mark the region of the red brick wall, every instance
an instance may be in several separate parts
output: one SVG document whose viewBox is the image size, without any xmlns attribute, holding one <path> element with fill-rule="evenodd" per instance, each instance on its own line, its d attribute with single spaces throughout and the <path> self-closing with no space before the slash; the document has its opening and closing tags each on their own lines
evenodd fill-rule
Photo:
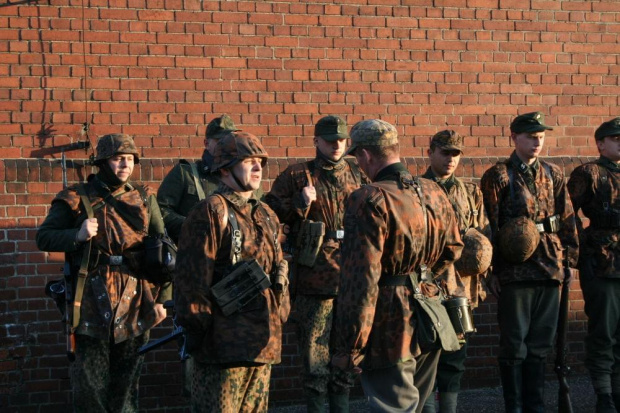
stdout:
<svg viewBox="0 0 620 413">
<path fill-rule="evenodd" d="M 618 41 L 620 30 L 620 2 L 614 1 L 464 0 L 358 0 L 316 2 L 280 1 L 116 0 L 14 0 L 0 3 L 0 259 L 0 408 L 10 411 L 60 410 L 70 402 L 62 329 L 54 307 L 41 293 L 47 280 L 59 275 L 61 255 L 38 252 L 32 240 L 53 196 L 61 187 L 62 176 L 58 162 L 63 145 L 85 139 L 81 132 L 84 121 L 89 123 L 91 141 L 108 132 L 130 133 L 142 149 L 141 179 L 157 186 L 176 158 L 200 155 L 206 122 L 216 115 L 227 112 L 242 128 L 259 136 L 273 158 L 266 173 L 267 184 L 294 158 L 313 156 L 312 125 L 324 114 L 341 114 L 350 125 L 361 119 L 379 117 L 397 125 L 407 163 L 415 173 L 425 170 L 424 152 L 430 135 L 440 129 L 453 128 L 465 135 L 468 148 L 459 176 L 477 179 L 497 158 L 511 153 L 507 127 L 514 114 L 541 110 L 556 130 L 548 134 L 544 154 L 568 170 L 596 153 L 592 137 L 596 125 L 618 114 L 620 91 Z M 142 379 L 141 404 L 150 411 L 182 406 L 180 369 L 172 349 L 149 354 Z M 472 340 L 466 386 L 496 384 L 497 334 L 494 301 L 489 299 L 476 314 L 478 333 Z M 272 401 L 300 401 L 296 345 L 293 334 L 286 334 L 284 363 L 273 371 Z M 570 359 L 577 370 L 582 371 L 584 319 L 580 290 L 573 286 Z M 83 179 L 89 168 L 77 167 L 69 170 L 69 182 Z M 88 154 L 83 151 L 66 152 L 80 166 Z M 162 327 L 154 335 L 166 333 Z"/>
</svg>

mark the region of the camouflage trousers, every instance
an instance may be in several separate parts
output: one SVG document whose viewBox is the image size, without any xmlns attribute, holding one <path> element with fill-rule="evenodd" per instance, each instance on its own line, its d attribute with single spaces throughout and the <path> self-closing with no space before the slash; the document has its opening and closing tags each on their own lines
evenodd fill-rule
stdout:
<svg viewBox="0 0 620 413">
<path fill-rule="evenodd" d="M 228 368 L 218 365 L 202 363 L 194 360 L 192 368 L 191 395 L 191 411 L 195 413 L 212 412 L 230 413 L 245 412 L 266 412 L 268 407 L 269 383 L 271 372 L 271 365 L 267 364 L 249 367 L 236 367 Z"/>
<path fill-rule="evenodd" d="M 330 339 L 334 309 L 334 298 L 330 297 L 303 295 L 296 296 L 295 306 L 297 325 L 297 336 L 303 363 L 302 381 L 306 394 L 325 394 L 329 393 L 336 394 L 347 394 L 354 383 L 355 375 L 344 373 L 338 369 L 330 369 Z"/>
<path fill-rule="evenodd" d="M 109 341 L 78 334 L 76 338 L 76 358 L 71 366 L 74 412 L 120 412 L 125 413 L 138 412 L 138 381 L 144 357 L 137 354 L 138 348 L 148 342 L 149 331 L 140 336 L 132 338 L 117 344 Z"/>
</svg>

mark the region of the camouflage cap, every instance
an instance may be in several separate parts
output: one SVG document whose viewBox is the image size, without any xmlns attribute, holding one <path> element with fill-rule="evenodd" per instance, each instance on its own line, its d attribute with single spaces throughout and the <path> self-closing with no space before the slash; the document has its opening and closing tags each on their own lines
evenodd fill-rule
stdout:
<svg viewBox="0 0 620 413">
<path fill-rule="evenodd" d="M 620 116 L 613 119 L 603 123 L 599 126 L 595 132 L 595 140 L 601 140 L 609 136 L 615 136 L 620 135 Z"/>
<path fill-rule="evenodd" d="M 262 165 L 265 166 L 268 158 L 268 155 L 258 138 L 250 133 L 245 132 L 229 131 L 220 138 L 217 143 L 213 152 L 214 164 L 213 171 L 231 167 L 243 159 L 253 157 L 262 158 Z"/>
<path fill-rule="evenodd" d="M 398 143 L 398 136 L 396 128 L 389 123 L 378 119 L 359 121 L 352 128 L 350 134 L 351 140 L 352 142 L 350 148 L 347 150 L 346 155 L 351 154 L 359 147 L 372 146 L 390 146 Z"/>
<path fill-rule="evenodd" d="M 547 130 L 553 130 L 553 128 L 544 124 L 544 114 L 540 112 L 533 112 L 524 114 L 518 116 L 511 122 L 510 127 L 511 132 L 516 133 L 524 133 L 539 132 Z"/>
<path fill-rule="evenodd" d="M 219 139 L 223 137 L 227 132 L 235 131 L 239 131 L 231 118 L 228 115 L 224 114 L 222 116 L 213 119 L 208 123 L 206 131 L 206 139 Z"/>
<path fill-rule="evenodd" d="M 446 130 L 436 133 L 431 139 L 430 146 L 448 150 L 456 150 L 462 153 L 463 143 L 463 137 L 459 134 L 453 130 Z"/>
<path fill-rule="evenodd" d="M 96 165 L 108 159 L 117 154 L 130 154 L 134 155 L 134 163 L 139 164 L 139 152 L 133 140 L 129 135 L 123 134 L 108 134 L 99 138 L 96 150 L 96 156 L 94 162 Z"/>
<path fill-rule="evenodd" d="M 345 121 L 341 118 L 337 116 L 330 116 L 332 115 L 321 118 L 315 125 L 314 134 L 315 137 L 320 137 L 325 140 L 331 142 L 341 139 L 348 139 L 349 135 L 347 131 L 347 126 Z"/>
</svg>

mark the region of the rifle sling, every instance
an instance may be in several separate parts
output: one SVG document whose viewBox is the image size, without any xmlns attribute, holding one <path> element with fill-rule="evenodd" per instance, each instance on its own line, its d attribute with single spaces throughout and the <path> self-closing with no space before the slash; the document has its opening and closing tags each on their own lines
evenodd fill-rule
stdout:
<svg viewBox="0 0 620 413">
<path fill-rule="evenodd" d="M 204 200 L 206 196 L 205 193 L 204 189 L 200 180 L 198 170 L 195 162 L 191 162 L 190 165 L 194 182 L 199 200 L 200 201 Z"/>
<path fill-rule="evenodd" d="M 73 303 L 72 329 L 75 330 L 79 324 L 81 304 L 85 282 L 88 274 L 88 266 L 92 244 L 92 238 L 89 239 L 83 252 L 77 279 Z M 87 216 L 89 219 L 94 217 L 93 209 L 85 188 L 84 184 L 80 184 L 77 189 L 79 195 L 84 206 Z"/>
</svg>

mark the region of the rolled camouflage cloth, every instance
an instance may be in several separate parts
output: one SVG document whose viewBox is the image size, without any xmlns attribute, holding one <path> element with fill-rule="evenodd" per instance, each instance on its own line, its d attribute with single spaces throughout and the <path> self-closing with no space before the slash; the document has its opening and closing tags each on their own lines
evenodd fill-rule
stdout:
<svg viewBox="0 0 620 413">
<path fill-rule="evenodd" d="M 390 146 L 398 143 L 398 134 L 396 128 L 388 122 L 377 119 L 359 121 L 353 126 L 350 132 L 351 144 L 345 155 L 353 154 L 358 147 L 383 146 Z"/>
</svg>

